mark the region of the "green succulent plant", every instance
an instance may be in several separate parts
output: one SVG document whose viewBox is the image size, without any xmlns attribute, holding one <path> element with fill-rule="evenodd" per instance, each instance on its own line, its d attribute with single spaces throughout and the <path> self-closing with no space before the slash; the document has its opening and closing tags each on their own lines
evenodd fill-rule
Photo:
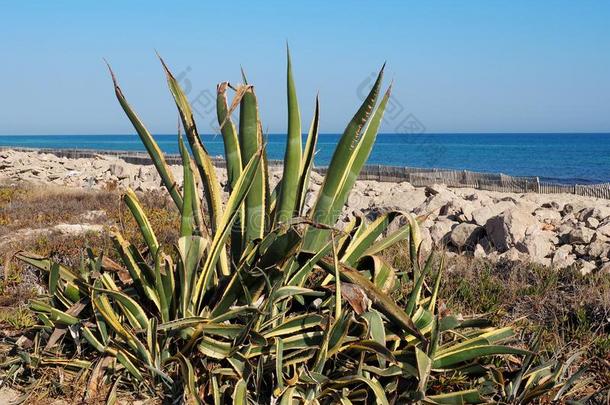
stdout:
<svg viewBox="0 0 610 405">
<path fill-rule="evenodd" d="M 135 192 L 126 190 L 123 199 L 140 229 L 146 248 L 140 251 L 117 231 L 111 234 L 120 264 L 90 252 L 77 270 L 32 254 L 18 253 L 18 258 L 48 273 L 48 295 L 30 303 L 41 320 L 35 347 L 9 366 L 13 377 L 26 361 L 30 369 L 51 365 L 88 374 L 90 379 L 110 386 L 108 401 L 115 402 L 118 389 L 127 387 L 172 401 L 218 404 L 399 404 L 412 403 L 445 404 L 480 403 L 491 397 L 483 380 L 491 375 L 487 364 L 498 355 L 529 356 L 531 352 L 505 344 L 515 335 L 511 328 L 492 328 L 486 320 L 460 318 L 439 312 L 437 302 L 443 259 L 437 254 L 422 259 L 418 220 L 407 213 L 388 212 L 371 221 L 358 215 L 341 228 L 337 223 L 349 193 L 372 149 L 390 94 L 390 88 L 380 97 L 383 69 L 340 139 L 313 207 L 306 213 L 305 202 L 318 137 L 319 104 L 317 99 L 306 142 L 302 144 L 300 115 L 289 55 L 287 76 L 288 130 L 282 180 L 274 190 L 270 190 L 262 129 L 254 86 L 245 83 L 234 87 L 224 82 L 217 86 L 217 115 L 225 147 L 229 197 L 224 203 L 215 169 L 199 134 L 188 99 L 166 64 L 162 62 L 188 144 L 178 137 L 183 164 L 183 184 L 177 184 L 159 146 L 128 103 L 112 73 L 116 96 L 150 155 L 166 188 L 181 214 L 180 237 L 175 247 L 160 245 Z M 400 270 L 408 280 L 398 280 L 397 273 L 379 254 L 387 248 L 408 238 L 412 267 Z M 443 376 L 459 375 L 468 379 L 463 389 L 438 387 Z M 410 286 L 405 305 L 398 305 L 390 294 L 405 283 Z M 226 93 L 231 89 L 236 93 L 230 105 Z M 239 126 L 231 118 L 239 109 Z"/>
</svg>

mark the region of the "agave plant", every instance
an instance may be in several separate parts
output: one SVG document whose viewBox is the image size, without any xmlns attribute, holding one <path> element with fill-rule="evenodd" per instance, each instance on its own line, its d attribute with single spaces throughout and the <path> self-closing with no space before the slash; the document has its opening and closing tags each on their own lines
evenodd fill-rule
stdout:
<svg viewBox="0 0 610 405">
<path fill-rule="evenodd" d="M 357 215 L 343 227 L 336 224 L 359 173 L 371 152 L 391 91 L 387 90 L 379 102 L 383 67 L 369 93 L 342 134 L 313 207 L 306 213 L 305 200 L 318 137 L 319 103 L 316 99 L 312 123 L 303 146 L 300 115 L 289 55 L 287 77 L 288 130 L 282 180 L 273 191 L 269 185 L 263 133 L 254 87 L 246 83 L 235 86 L 225 82 L 218 85 L 217 116 L 225 146 L 229 196 L 224 204 L 214 166 L 198 132 L 188 100 L 166 64 L 162 62 L 189 146 L 178 136 L 184 182 L 178 185 L 156 142 L 126 100 L 112 73 L 116 96 L 149 153 L 165 186 L 181 215 L 180 236 L 176 246 L 161 246 L 134 191 L 127 190 L 123 197 L 142 234 L 146 248 L 139 250 L 118 232 L 111 233 L 121 263 L 90 253 L 77 270 L 29 253 L 18 253 L 18 258 L 48 273 L 49 294 L 31 303 L 41 322 L 34 349 L 26 354 L 29 367 L 56 366 L 88 373 L 92 384 L 107 384 L 111 402 L 121 387 L 187 403 L 281 404 L 424 403 L 437 404 L 485 402 L 480 376 L 490 376 L 485 361 L 499 355 L 528 356 L 530 352 L 504 344 L 515 335 L 510 328 L 493 329 L 484 320 L 465 320 L 438 312 L 437 297 L 442 275 L 442 258 L 433 254 L 423 260 L 417 218 L 401 212 L 388 212 L 371 221 Z M 390 295 L 398 287 L 397 272 L 380 255 L 385 249 L 408 238 L 412 267 L 399 270 L 408 276 L 410 290 L 405 305 L 399 306 Z M 466 390 L 445 391 L 437 387 L 443 376 L 460 374 L 470 381 Z M 24 368 L 14 361 L 12 376 Z M 230 105 L 226 94 L 230 89 L 236 92 Z M 239 109 L 239 126 L 232 122 Z"/>
</svg>

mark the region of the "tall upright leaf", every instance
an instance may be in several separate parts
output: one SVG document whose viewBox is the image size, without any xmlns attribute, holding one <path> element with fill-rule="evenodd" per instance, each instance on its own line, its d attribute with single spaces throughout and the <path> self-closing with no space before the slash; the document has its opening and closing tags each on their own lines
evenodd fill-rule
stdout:
<svg viewBox="0 0 610 405">
<path fill-rule="evenodd" d="M 305 198 L 308 190 L 311 170 L 313 166 L 313 162 L 316 148 L 319 130 L 319 97 L 316 96 L 314 113 L 308 134 L 302 159 L 300 168 L 299 183 L 296 191 L 297 195 L 296 200 L 297 206 L 294 214 L 298 216 L 306 214 L 301 212 L 304 207 Z"/>
<path fill-rule="evenodd" d="M 342 209 L 348 194 L 371 150 L 389 95 L 389 89 L 382 102 L 375 112 L 374 116 L 363 135 L 363 127 L 367 123 L 376 103 L 381 85 L 384 67 L 382 67 L 371 90 L 361 106 L 346 128 L 335 150 L 324 181 L 311 215 L 313 221 L 320 224 L 329 226 L 334 224 Z M 329 231 L 310 226 L 306 234 L 303 248 L 307 251 L 314 251 L 322 245 L 328 237 Z"/>
<path fill-rule="evenodd" d="M 187 98 L 179 84 L 161 57 L 160 59 L 163 67 L 165 71 L 170 90 L 173 96 L 181 118 L 183 126 L 203 183 L 208 212 L 210 217 L 211 227 L 212 233 L 216 232 L 218 226 L 222 215 L 222 208 L 220 184 L 218 180 L 214 166 L 208 153 L 200 138 L 193 115 L 192 110 Z M 228 265 L 228 260 L 225 253 L 221 255 L 219 263 L 220 271 L 227 276 L 230 273 Z"/>
<path fill-rule="evenodd" d="M 287 86 L 288 120 L 287 139 L 283 165 L 283 172 L 282 183 L 279 193 L 278 205 L 276 209 L 276 222 L 284 222 L 292 218 L 298 201 L 298 190 L 300 174 L 302 149 L 301 141 L 301 125 L 300 114 L 292 70 L 290 53 L 287 47 Z"/>
<path fill-rule="evenodd" d="M 229 84 L 225 81 L 217 85 L 217 98 L 216 102 L 217 108 L 217 117 L 223 139 L 228 180 L 231 189 L 233 188 L 242 170 L 241 152 L 239 146 L 239 142 L 235 126 L 230 116 L 226 92 Z"/>
<path fill-rule="evenodd" d="M 256 97 L 252 86 L 248 86 L 243 94 L 240 105 L 239 140 L 241 148 L 242 164 L 244 167 L 258 151 L 262 150 L 262 134 L 259 123 L 258 109 Z M 258 165 L 252 185 L 246 197 L 245 228 L 245 233 L 244 237 L 246 243 L 258 238 L 262 238 L 265 230 L 266 214 L 266 182 L 264 164 Z"/>
<path fill-rule="evenodd" d="M 152 160 L 165 186 L 178 209 L 182 210 L 182 198 L 179 193 L 177 184 L 170 168 L 166 161 L 163 153 L 150 133 L 128 103 L 119 86 L 115 75 L 109 65 L 108 66 L 114 86 L 116 96 L 121 106 L 137 132 Z"/>
</svg>

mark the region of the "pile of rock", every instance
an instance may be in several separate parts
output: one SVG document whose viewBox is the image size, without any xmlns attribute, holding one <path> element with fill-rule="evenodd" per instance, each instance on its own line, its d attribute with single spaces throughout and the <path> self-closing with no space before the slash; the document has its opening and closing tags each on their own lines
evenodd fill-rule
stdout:
<svg viewBox="0 0 610 405">
<path fill-rule="evenodd" d="M 558 268 L 576 265 L 584 274 L 599 268 L 610 272 L 610 201 L 565 194 L 554 195 L 501 193 L 469 189 L 449 189 L 442 185 L 416 189 L 407 183 L 393 184 L 363 181 L 358 183 L 349 201 L 350 208 L 356 208 L 364 213 L 381 209 L 394 209 L 412 212 L 425 218 L 422 229 L 424 248 L 429 249 L 434 245 L 446 248 L 449 252 L 466 254 L 498 260 L 503 258 L 513 261 L 528 261 Z"/>
<path fill-rule="evenodd" d="M 358 181 L 347 202 L 346 213 L 357 211 L 373 216 L 380 211 L 395 210 L 410 212 L 426 218 L 422 226 L 423 248 L 428 251 L 434 246 L 443 247 L 451 254 L 466 254 L 498 260 L 528 261 L 561 268 L 574 265 L 584 273 L 599 269 L 610 272 L 610 201 L 566 194 L 551 195 L 503 193 L 469 189 L 452 189 L 439 185 L 418 189 L 407 183 L 384 183 L 373 181 Z M 130 164 L 114 157 L 102 155 L 86 159 L 68 159 L 49 154 L 6 150 L 0 152 L 0 180 L 23 181 L 91 188 L 131 188 L 137 191 L 150 191 L 161 188 L 161 181 L 154 167 Z M 312 179 L 305 204 L 311 206 L 323 180 L 317 173 L 312 173 Z M 281 168 L 271 168 L 270 173 L 271 184 L 275 184 L 281 178 Z M 178 185 L 182 183 L 182 166 L 171 166 Z M 226 173 L 224 169 L 216 169 L 221 186 L 226 186 Z"/>
<path fill-rule="evenodd" d="M 0 154 L 0 177 L 16 181 L 26 181 L 36 183 L 52 184 L 88 188 L 123 188 L 130 187 L 137 191 L 147 191 L 158 189 L 160 185 L 160 178 L 153 165 L 145 166 L 130 164 L 120 159 L 105 155 L 99 155 L 94 158 L 87 158 L 71 159 L 51 154 L 10 150 L 2 150 Z M 182 178 L 182 170 L 180 166 L 173 166 L 172 170 L 178 180 Z"/>
</svg>

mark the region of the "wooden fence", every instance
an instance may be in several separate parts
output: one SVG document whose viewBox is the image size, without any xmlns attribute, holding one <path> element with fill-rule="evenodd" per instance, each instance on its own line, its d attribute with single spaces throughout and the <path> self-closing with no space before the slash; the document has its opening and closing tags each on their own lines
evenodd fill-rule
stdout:
<svg viewBox="0 0 610 405">
<path fill-rule="evenodd" d="M 501 174 L 475 172 L 463 170 L 436 169 L 377 165 L 364 165 L 359 177 L 360 180 L 373 180 L 383 182 L 408 182 L 417 187 L 430 186 L 434 184 L 444 184 L 450 187 L 465 187 L 491 191 L 524 193 L 531 192 L 548 194 L 565 193 L 598 198 L 610 199 L 610 183 L 583 185 L 569 185 L 540 181 L 538 177 L 518 177 Z M 85 149 L 62 149 L 1 147 L 0 150 L 14 150 L 30 152 L 50 153 L 60 157 L 73 158 L 91 158 L 101 155 L 112 156 L 133 164 L 153 164 L 150 158 L 146 152 L 114 151 L 104 151 Z M 181 157 L 176 154 L 166 154 L 166 161 L 170 164 L 181 164 Z M 213 163 L 218 167 L 225 167 L 225 160 L 221 157 L 212 157 Z M 268 165 L 277 167 L 283 164 L 283 160 L 269 160 Z M 322 166 L 313 168 L 318 173 L 325 174 L 327 167 Z"/>
</svg>

